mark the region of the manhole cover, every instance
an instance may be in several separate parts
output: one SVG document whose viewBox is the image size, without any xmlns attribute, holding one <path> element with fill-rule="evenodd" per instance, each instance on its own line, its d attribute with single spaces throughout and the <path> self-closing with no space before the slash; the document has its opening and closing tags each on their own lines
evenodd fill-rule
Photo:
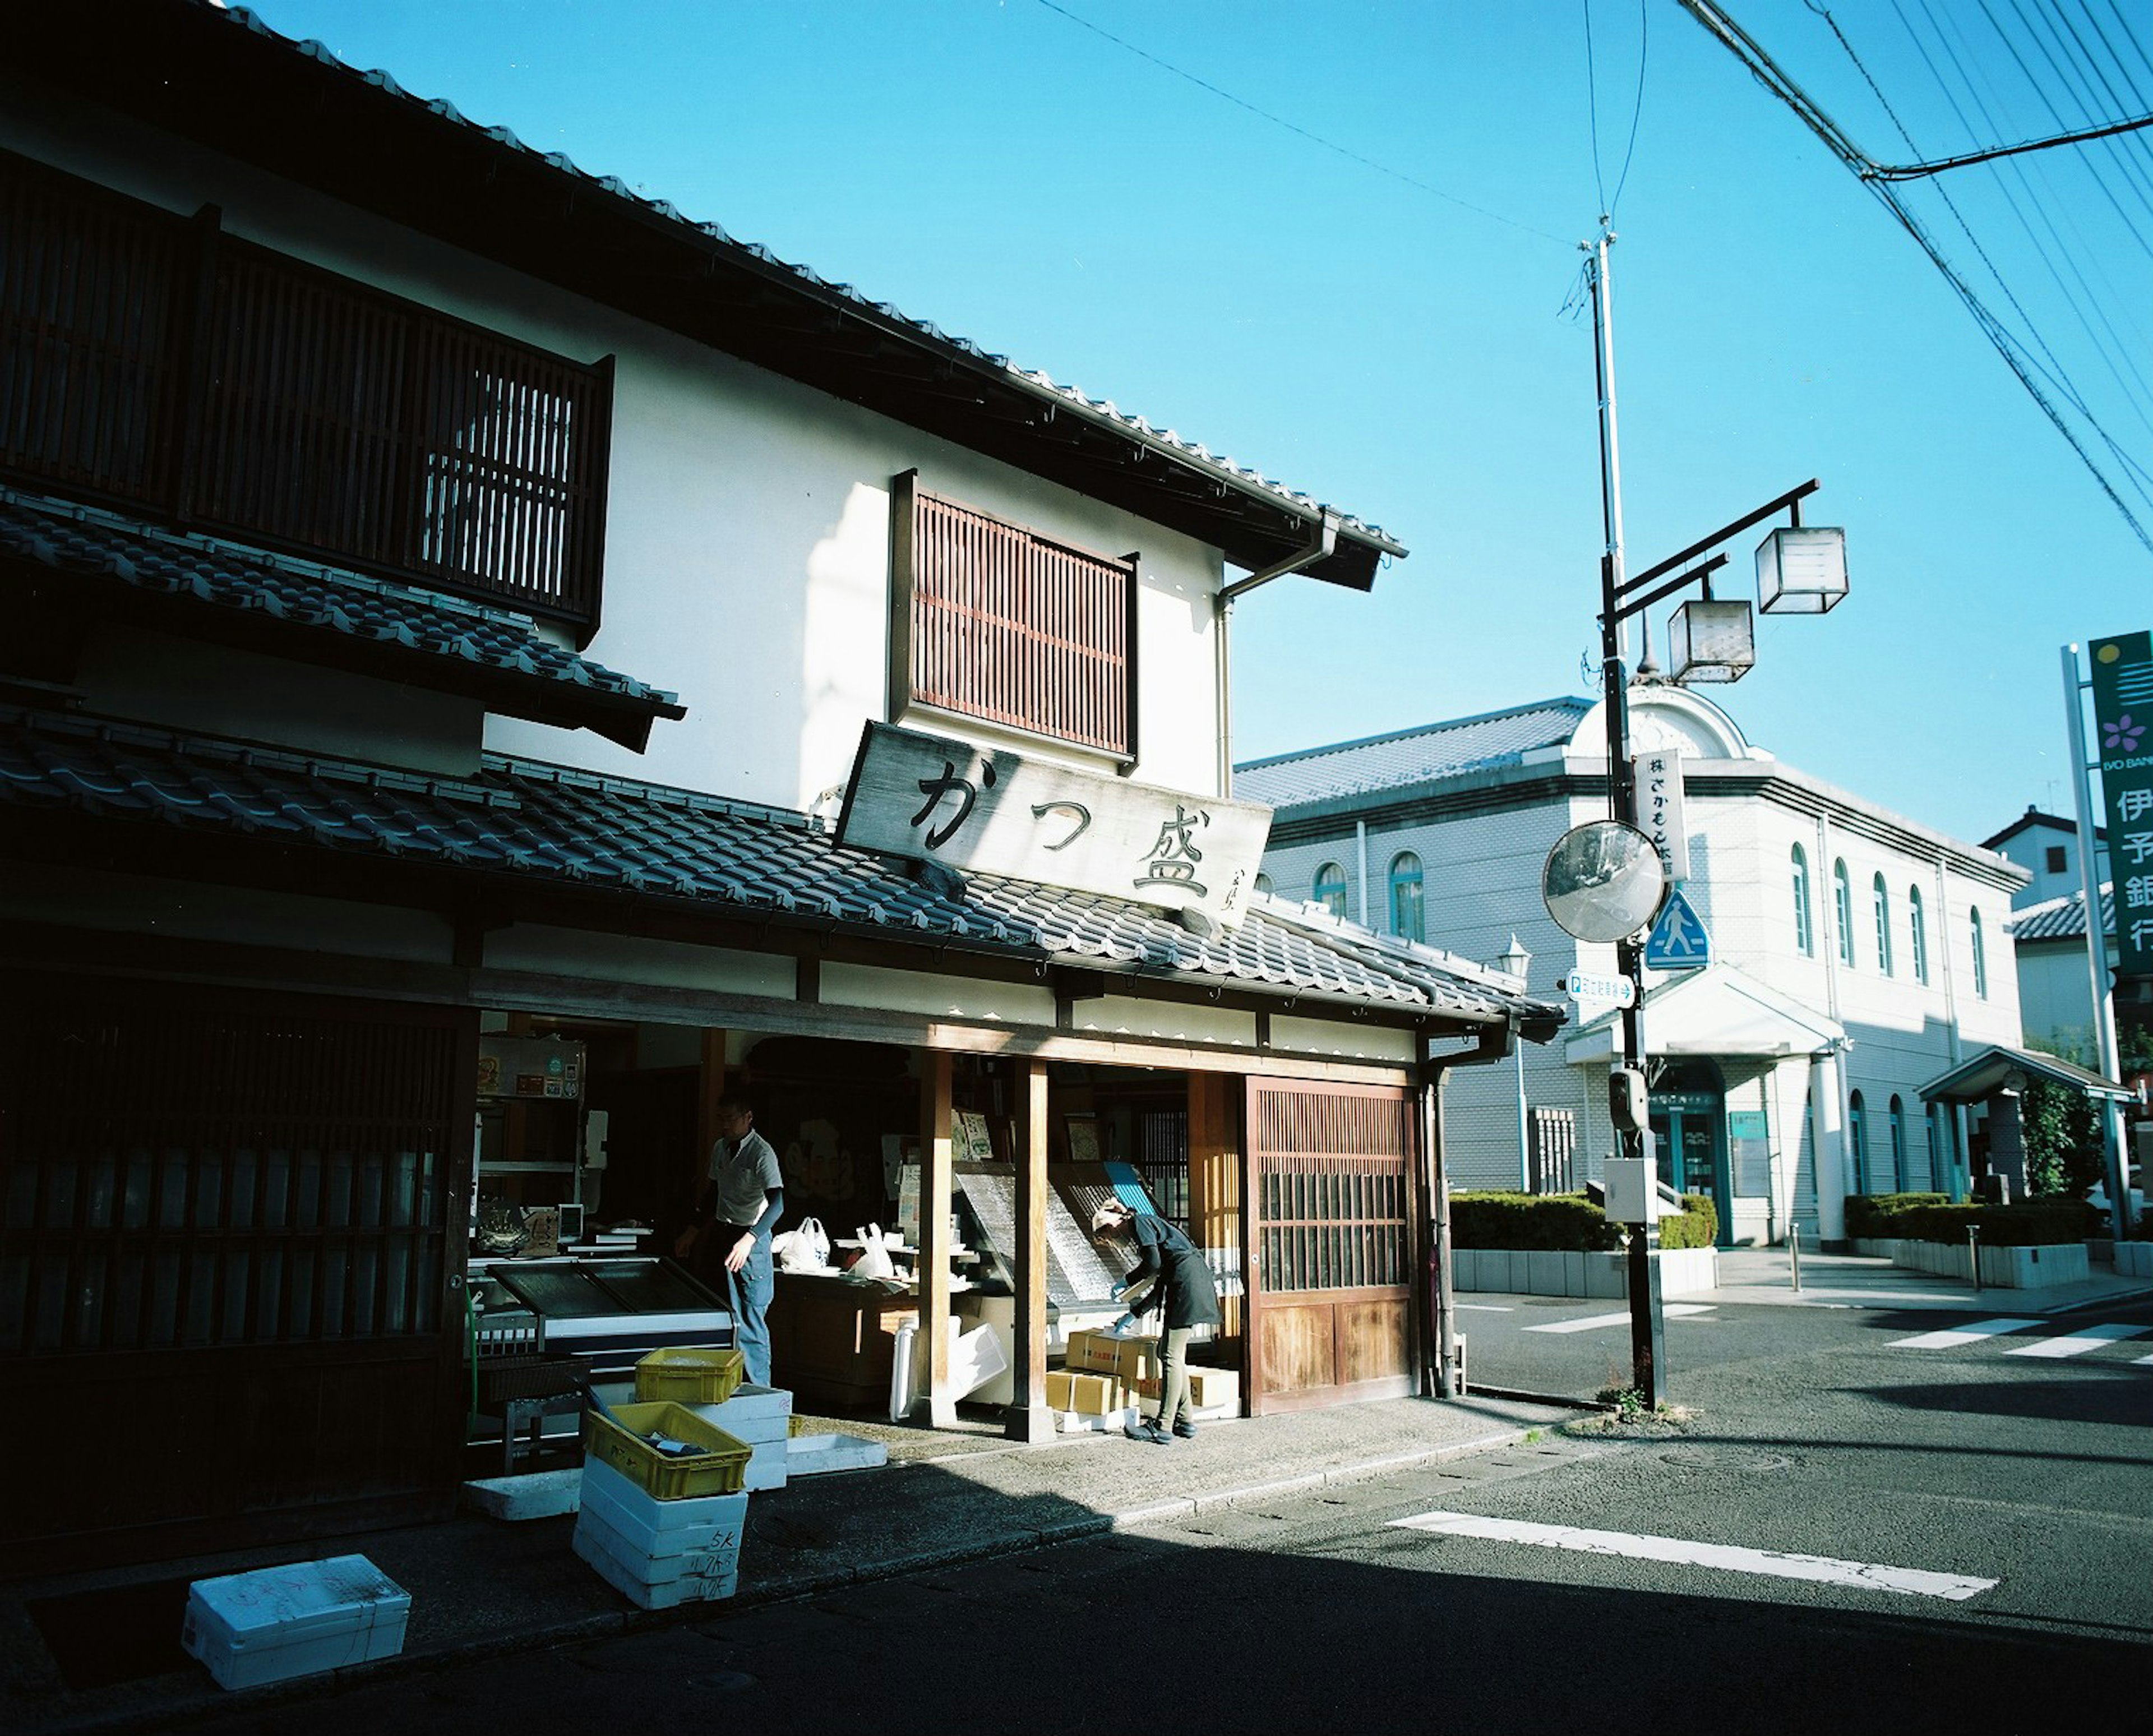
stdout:
<svg viewBox="0 0 2153 1736">
<path fill-rule="evenodd" d="M 1789 1468 L 1794 1462 L 1789 1456 L 1758 1450 L 1733 1448 L 1689 1447 L 1666 1451 L 1660 1455 L 1664 1462 L 1685 1468 L 1749 1474 L 1773 1472 Z"/>
</svg>

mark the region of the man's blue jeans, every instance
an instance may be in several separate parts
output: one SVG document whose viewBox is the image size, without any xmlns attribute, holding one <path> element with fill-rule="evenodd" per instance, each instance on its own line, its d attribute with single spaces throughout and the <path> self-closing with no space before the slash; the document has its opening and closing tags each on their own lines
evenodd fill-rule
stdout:
<svg viewBox="0 0 2153 1736">
<path fill-rule="evenodd" d="M 744 1352 L 745 1377 L 748 1383 L 765 1387 L 771 1386 L 771 1342 L 766 1315 L 774 1291 L 774 1269 L 770 1237 L 758 1235 L 741 1271 L 725 1273 L 727 1300 L 734 1317 L 735 1346 Z"/>
</svg>

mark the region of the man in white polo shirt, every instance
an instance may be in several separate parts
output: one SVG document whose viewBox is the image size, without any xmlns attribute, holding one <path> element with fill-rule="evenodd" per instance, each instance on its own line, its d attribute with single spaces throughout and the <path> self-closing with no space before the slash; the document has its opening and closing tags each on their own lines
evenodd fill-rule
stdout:
<svg viewBox="0 0 2153 1736">
<path fill-rule="evenodd" d="M 715 1280 L 720 1269 L 734 1319 L 736 1346 L 744 1352 L 746 1381 L 761 1387 L 772 1384 L 767 1312 L 774 1287 L 771 1239 L 782 1209 L 782 1175 L 773 1147 L 753 1128 L 753 1111 L 742 1096 L 729 1092 L 718 1103 L 715 1121 L 719 1135 L 710 1153 L 706 1182 L 692 1223 L 676 1245 L 676 1255 Z"/>
</svg>

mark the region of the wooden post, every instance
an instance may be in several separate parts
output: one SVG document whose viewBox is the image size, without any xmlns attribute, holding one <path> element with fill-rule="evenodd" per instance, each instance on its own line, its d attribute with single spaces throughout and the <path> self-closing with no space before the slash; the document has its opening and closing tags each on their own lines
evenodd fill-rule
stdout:
<svg viewBox="0 0 2153 1736">
<path fill-rule="evenodd" d="M 1234 1250 L 1237 1255 L 1245 1237 L 1240 1200 L 1239 1153 L 1232 1136 L 1229 1075 L 1193 1072 L 1188 1075 L 1188 1113 L 1191 1235 L 1199 1246 L 1214 1250 Z M 1219 1339 L 1230 1342 L 1241 1336 L 1241 1298 L 1234 1295 L 1222 1296 Z"/>
<path fill-rule="evenodd" d="M 696 1142 L 695 1150 L 684 1155 L 677 1168 L 669 1167 L 668 1184 L 676 1189 L 684 1216 L 700 1197 L 708 1171 L 708 1158 L 717 1138 L 717 1106 L 727 1087 L 726 1061 L 727 1034 L 724 1030 L 705 1029 L 700 1032 L 700 1049 L 696 1112 Z"/>
<path fill-rule="evenodd" d="M 1034 1058 L 1020 1063 L 1016 1152 L 1017 1209 L 1015 1260 L 1016 1291 L 1012 1354 L 1012 1399 L 1005 1413 L 1005 1432 L 1010 1438 L 1034 1443 L 1052 1439 L 1056 1427 L 1045 1398 L 1046 1348 L 1047 1270 L 1046 1230 L 1048 1148 L 1048 1078 L 1045 1065 Z"/>
<path fill-rule="evenodd" d="M 945 1051 L 929 1054 L 921 1097 L 923 1174 L 916 1253 L 919 1330 L 929 1344 L 927 1391 L 914 1403 L 913 1418 L 935 1428 L 954 1423 L 956 1396 L 952 1392 L 949 1323 L 951 1296 L 949 1221 L 952 1202 L 953 1158 L 951 1135 L 953 1056 Z"/>
</svg>

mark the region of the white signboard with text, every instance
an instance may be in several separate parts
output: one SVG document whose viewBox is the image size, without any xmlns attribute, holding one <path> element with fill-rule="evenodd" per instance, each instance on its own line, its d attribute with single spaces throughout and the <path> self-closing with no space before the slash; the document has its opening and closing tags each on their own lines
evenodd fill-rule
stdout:
<svg viewBox="0 0 2153 1736">
<path fill-rule="evenodd" d="M 839 843 L 969 872 L 993 873 L 1131 899 L 1175 910 L 1193 909 L 1224 925 L 1239 922 L 1246 912 L 1269 831 L 1272 811 L 1261 805 L 1159 789 L 948 738 L 870 722 L 863 734 L 837 827 Z"/>
<path fill-rule="evenodd" d="M 1638 827 L 1652 840 L 1665 866 L 1669 884 L 1677 884 L 1690 877 L 1688 843 L 1683 809 L 1683 785 L 1679 749 L 1664 748 L 1638 754 L 1633 759 Z"/>
</svg>

